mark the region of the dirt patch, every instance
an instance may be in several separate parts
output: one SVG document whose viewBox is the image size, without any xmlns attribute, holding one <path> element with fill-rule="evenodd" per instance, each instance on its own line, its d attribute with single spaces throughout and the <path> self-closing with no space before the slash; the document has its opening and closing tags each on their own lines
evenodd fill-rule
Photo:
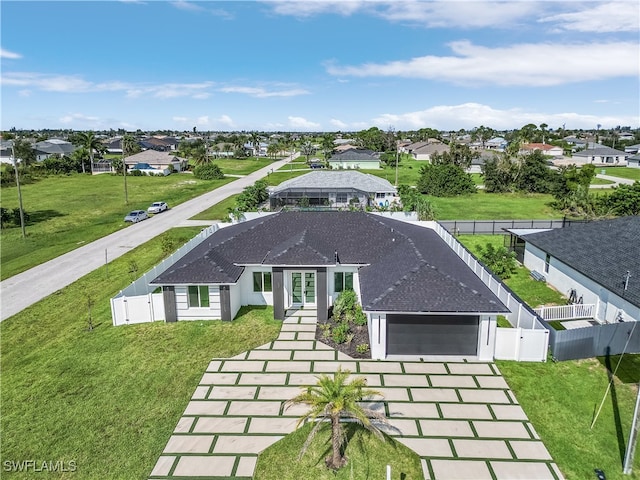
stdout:
<svg viewBox="0 0 640 480">
<path fill-rule="evenodd" d="M 338 325 L 332 317 L 325 321 L 318 321 L 315 338 L 320 341 L 341 352 L 353 358 L 360 359 L 371 359 L 370 347 L 366 352 L 362 353 L 358 352 L 357 347 L 359 345 L 365 344 L 369 346 L 369 335 L 367 326 L 350 325 L 350 333 L 353 334 L 353 339 L 349 342 L 339 344 L 334 342 L 331 335 L 325 336 L 323 332 L 327 329 L 321 325 L 329 325 L 332 329 Z"/>
</svg>

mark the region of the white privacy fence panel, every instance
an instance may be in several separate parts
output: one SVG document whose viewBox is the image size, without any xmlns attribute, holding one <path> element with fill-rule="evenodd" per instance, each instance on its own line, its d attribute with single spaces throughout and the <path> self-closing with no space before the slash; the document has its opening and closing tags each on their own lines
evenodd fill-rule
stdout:
<svg viewBox="0 0 640 480">
<path fill-rule="evenodd" d="M 452 235 L 441 225 L 436 222 L 434 229 L 449 246 L 474 272 L 481 280 L 503 303 L 511 312 L 504 315 L 515 329 L 497 329 L 500 330 L 521 330 L 520 340 L 518 350 L 527 354 L 518 353 L 519 359 L 529 361 L 546 361 L 548 342 L 548 330 L 536 313 L 491 273 Z M 513 336 L 512 340 L 516 340 L 515 333 L 503 334 L 503 343 L 509 336 Z M 522 334 L 525 330 L 542 332 L 539 335 Z M 544 338 L 545 348 L 540 350 L 540 343 Z M 533 342 L 529 345 L 523 347 L 522 342 Z"/>
<path fill-rule="evenodd" d="M 141 323 L 165 319 L 162 293 L 151 294 L 158 287 L 149 283 L 154 279 L 169 268 L 181 258 L 220 228 L 218 223 L 204 229 L 175 252 L 118 293 L 111 301 L 112 322 L 115 326 L 136 323 Z"/>
</svg>

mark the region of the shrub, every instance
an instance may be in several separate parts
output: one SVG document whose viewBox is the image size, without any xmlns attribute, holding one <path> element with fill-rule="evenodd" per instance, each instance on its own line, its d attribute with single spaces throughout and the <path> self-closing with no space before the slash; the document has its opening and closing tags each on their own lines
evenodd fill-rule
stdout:
<svg viewBox="0 0 640 480">
<path fill-rule="evenodd" d="M 355 337 L 355 334 L 351 333 L 348 333 L 346 336 L 345 344 L 346 342 L 349 346 Z"/>
<path fill-rule="evenodd" d="M 353 323 L 358 326 L 363 326 L 367 325 L 367 319 L 366 315 L 362 310 L 360 306 L 358 306 L 353 320 Z"/>
<path fill-rule="evenodd" d="M 347 337 L 349 333 L 349 327 L 347 323 L 342 323 L 333 328 L 331 335 L 332 340 L 337 344 L 341 344 L 347 342 Z"/>
<path fill-rule="evenodd" d="M 331 334 L 331 327 L 330 325 L 325 323 L 326 324 L 319 324 L 318 327 L 320 331 L 322 338 L 329 338 Z"/>
<path fill-rule="evenodd" d="M 213 163 L 197 166 L 194 170 L 194 177 L 199 179 L 206 180 L 211 180 L 220 179 L 224 178 L 224 174 L 218 165 Z"/>
<path fill-rule="evenodd" d="M 366 343 L 361 343 L 356 346 L 356 352 L 362 354 L 367 353 L 369 350 L 369 345 Z"/>
<path fill-rule="evenodd" d="M 357 296 L 353 290 L 345 290 L 339 294 L 334 303 L 333 308 L 333 314 L 336 321 L 340 321 L 346 317 L 347 320 L 353 319 L 355 315 L 355 309 L 357 305 Z"/>
<path fill-rule="evenodd" d="M 176 250 L 175 245 L 175 241 L 172 237 L 168 235 L 164 235 L 161 240 L 162 251 L 164 255 L 168 255 L 172 253 Z"/>
<path fill-rule="evenodd" d="M 505 246 L 494 247 L 491 243 L 487 243 L 485 247 L 478 247 L 481 254 L 480 258 L 485 265 L 496 275 L 503 279 L 509 278 L 516 270 L 518 266 L 515 252 L 509 252 Z"/>
</svg>

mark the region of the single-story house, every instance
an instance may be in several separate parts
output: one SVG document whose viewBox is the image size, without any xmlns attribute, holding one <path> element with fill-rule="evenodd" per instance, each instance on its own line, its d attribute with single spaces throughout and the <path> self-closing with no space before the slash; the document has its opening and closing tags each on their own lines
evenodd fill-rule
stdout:
<svg viewBox="0 0 640 480">
<path fill-rule="evenodd" d="M 331 156 L 328 161 L 329 167 L 333 169 L 380 169 L 380 159 L 371 153 L 371 151 L 358 149 L 350 149 L 340 153 L 338 153 Z"/>
<path fill-rule="evenodd" d="M 397 190 L 389 181 L 373 175 L 351 170 L 335 170 L 331 171 L 316 171 L 291 179 L 271 188 L 269 193 L 271 210 L 287 205 L 318 207 L 326 206 L 337 207 L 354 207 L 382 206 L 387 207 L 399 201 Z"/>
<path fill-rule="evenodd" d="M 494 150 L 503 151 L 507 147 L 508 143 L 503 137 L 494 137 L 484 142 L 484 148 L 490 150 Z"/>
<path fill-rule="evenodd" d="M 603 323 L 609 323 L 619 321 L 640 321 L 640 216 L 629 216 L 613 219 L 576 224 L 563 228 L 535 232 L 531 231 L 518 234 L 519 243 L 524 242 L 524 255 L 523 262 L 526 267 L 543 275 L 548 283 L 569 297 L 572 293 L 577 301 L 586 304 L 596 304 L 595 319 Z"/>
<path fill-rule="evenodd" d="M 169 152 L 163 152 L 150 149 L 132 155 L 125 158 L 125 163 L 128 169 L 133 167 L 137 164 L 142 163 L 149 164 L 154 169 L 161 170 L 165 170 L 171 165 L 175 172 L 180 172 L 186 169 L 188 165 L 188 160 L 177 156 Z"/>
<path fill-rule="evenodd" d="M 13 153 L 12 148 L 13 144 L 13 140 L 0 140 L 0 163 L 13 164 Z"/>
<path fill-rule="evenodd" d="M 70 155 L 76 149 L 72 143 L 61 139 L 49 139 L 44 141 L 35 143 L 33 147 L 36 153 L 36 161 L 40 162 L 53 155 L 66 156 Z"/>
<path fill-rule="evenodd" d="M 631 168 L 640 168 L 640 155 L 634 155 L 632 156 L 627 158 L 627 166 Z"/>
<path fill-rule="evenodd" d="M 410 146 L 410 153 L 415 160 L 419 160 L 430 161 L 433 154 L 440 154 L 449 151 L 449 146 L 443 143 L 434 143 L 420 142 L 426 144 L 416 147 Z"/>
<path fill-rule="evenodd" d="M 122 137 L 116 137 L 103 141 L 106 148 L 106 152 L 110 154 L 117 154 L 121 155 L 123 153 L 122 146 Z"/>
<path fill-rule="evenodd" d="M 624 163 L 630 155 L 628 153 L 605 146 L 602 147 L 590 148 L 574 153 L 573 156 L 577 163 L 581 163 L 586 164 L 590 163 L 595 164 L 617 164 Z"/>
<path fill-rule="evenodd" d="M 164 136 L 153 136 L 144 139 L 139 142 L 142 148 L 146 149 L 150 149 L 163 152 L 175 150 L 179 144 L 178 140 L 172 137 Z"/>
<path fill-rule="evenodd" d="M 544 143 L 530 143 L 526 144 L 523 144 L 520 149 L 521 153 L 530 153 L 536 151 L 540 151 L 542 154 L 555 157 L 559 157 L 563 156 L 563 148 L 561 147 Z"/>
<path fill-rule="evenodd" d="M 270 214 L 221 228 L 209 236 L 151 281 L 151 286 L 162 287 L 165 321 L 211 319 L 233 320 L 242 305 L 272 305 L 275 319 L 284 320 L 287 310 L 304 308 L 315 310 L 320 321 L 328 317 L 329 308 L 340 293 L 348 288 L 354 290 L 367 317 L 372 357 L 382 359 L 392 355 L 413 355 L 428 356 L 453 355 L 478 360 L 493 360 L 496 342 L 497 316 L 510 311 L 436 231 L 436 222 L 408 222 L 370 213 L 343 211 L 291 211 Z"/>
<path fill-rule="evenodd" d="M 640 151 L 640 144 L 633 144 L 635 145 L 625 146 L 625 147 L 624 151 L 627 153 L 634 155 L 634 154 L 638 154 Z"/>
</svg>

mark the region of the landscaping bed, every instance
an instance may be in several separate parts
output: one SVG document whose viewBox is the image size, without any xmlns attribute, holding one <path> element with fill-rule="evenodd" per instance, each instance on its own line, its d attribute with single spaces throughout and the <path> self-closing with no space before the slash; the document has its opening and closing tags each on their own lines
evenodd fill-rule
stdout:
<svg viewBox="0 0 640 480">
<path fill-rule="evenodd" d="M 364 359 L 371 359 L 370 348 L 365 352 L 359 352 L 357 349 L 358 345 L 369 345 L 369 336 L 367 325 L 361 326 L 354 325 L 349 328 L 353 335 L 353 339 L 349 342 L 340 343 L 336 343 L 331 336 L 323 334 L 327 328 L 321 325 L 326 325 L 332 330 L 341 324 L 332 317 L 325 321 L 318 321 L 318 325 L 316 329 L 316 340 L 323 342 L 336 350 L 346 354 L 353 358 Z"/>
</svg>

